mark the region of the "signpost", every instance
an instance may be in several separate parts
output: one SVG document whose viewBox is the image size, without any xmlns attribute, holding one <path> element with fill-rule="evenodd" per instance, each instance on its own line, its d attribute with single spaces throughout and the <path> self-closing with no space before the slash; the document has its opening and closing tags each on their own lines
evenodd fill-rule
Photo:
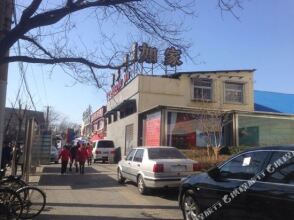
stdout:
<svg viewBox="0 0 294 220">
<path fill-rule="evenodd" d="M 158 49 L 150 46 L 146 43 L 142 43 L 142 45 L 138 46 L 138 43 L 134 43 L 131 50 L 130 54 L 126 54 L 125 61 L 126 65 L 122 74 L 121 68 L 116 73 L 112 74 L 112 81 L 111 90 L 107 94 L 107 100 L 109 100 L 113 97 L 125 86 L 139 73 L 138 68 L 136 68 L 136 64 L 141 64 L 141 74 L 143 74 L 143 68 L 144 70 L 143 63 L 151 64 L 152 76 L 153 74 L 153 65 L 158 63 Z M 176 73 L 176 67 L 182 65 L 181 56 L 182 52 L 174 47 L 170 47 L 165 50 L 163 63 L 166 67 L 165 72 L 167 75 L 167 67 L 169 66 L 174 67 Z M 134 67 L 131 73 L 129 66 L 130 62 Z"/>
</svg>

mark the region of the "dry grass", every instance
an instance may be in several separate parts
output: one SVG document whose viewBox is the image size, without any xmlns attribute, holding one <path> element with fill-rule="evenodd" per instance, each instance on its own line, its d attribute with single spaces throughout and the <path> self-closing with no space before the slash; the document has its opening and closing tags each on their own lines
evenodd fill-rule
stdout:
<svg viewBox="0 0 294 220">
<path fill-rule="evenodd" d="M 197 148 L 199 149 L 191 150 L 182 150 L 182 153 L 188 157 L 189 158 L 199 162 L 201 164 L 202 168 L 202 170 L 206 170 L 226 160 L 232 156 L 228 155 L 219 155 L 218 159 L 215 158 L 215 156 L 208 156 L 208 153 L 206 148 Z"/>
</svg>

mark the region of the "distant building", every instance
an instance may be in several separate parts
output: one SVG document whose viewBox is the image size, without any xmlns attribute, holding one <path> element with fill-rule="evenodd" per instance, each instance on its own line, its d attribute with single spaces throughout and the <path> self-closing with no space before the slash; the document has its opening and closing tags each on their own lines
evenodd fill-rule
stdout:
<svg viewBox="0 0 294 220">
<path fill-rule="evenodd" d="M 44 113 L 39 111 L 26 110 L 22 110 L 11 108 L 5 108 L 4 141 L 10 142 L 15 141 L 20 144 L 24 144 L 25 149 L 27 146 L 25 145 L 26 141 L 26 122 L 31 119 L 34 119 L 35 126 L 32 132 L 33 136 L 31 154 L 31 165 L 34 166 L 41 164 L 48 164 L 50 161 L 50 152 L 52 144 L 52 139 L 51 132 L 46 129 L 46 125 L 45 120 Z"/>
<path fill-rule="evenodd" d="M 106 106 L 102 106 L 102 107 L 95 111 L 91 116 L 92 134 L 90 138 L 90 139 L 92 142 L 97 140 L 104 139 L 106 135 L 106 129 L 107 125 L 106 120 L 104 117 L 104 115 L 106 112 Z"/>
<path fill-rule="evenodd" d="M 83 121 L 81 131 L 81 136 L 82 136 L 89 139 L 91 136 L 92 132 L 91 117 L 92 112 L 92 108 L 90 105 L 83 113 Z"/>
<path fill-rule="evenodd" d="M 29 119 L 34 118 L 38 124 L 41 130 L 42 130 L 46 127 L 44 113 L 39 111 L 26 110 L 22 110 L 14 108 L 5 108 L 4 132 L 4 141 L 9 141 L 7 142 L 19 140 L 16 141 L 23 143 L 24 143 L 25 135 L 25 127 L 27 119 Z"/>
</svg>

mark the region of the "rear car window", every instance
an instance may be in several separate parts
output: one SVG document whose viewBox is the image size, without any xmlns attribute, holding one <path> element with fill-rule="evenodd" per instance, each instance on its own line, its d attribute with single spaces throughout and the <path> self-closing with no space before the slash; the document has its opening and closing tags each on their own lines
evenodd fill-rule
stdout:
<svg viewBox="0 0 294 220">
<path fill-rule="evenodd" d="M 278 183 L 289 184 L 293 185 L 294 183 L 294 158 L 292 158 L 286 162 L 283 162 L 282 157 L 288 152 L 274 152 L 271 159 L 269 163 L 270 168 L 267 168 L 275 172 L 272 172 L 266 179 L 265 181 L 267 182 Z M 276 169 L 275 167 L 275 163 L 278 167 Z"/>
<path fill-rule="evenodd" d="M 186 157 L 178 150 L 174 148 L 149 148 L 148 151 L 149 159 L 185 159 Z"/>
<path fill-rule="evenodd" d="M 98 144 L 97 148 L 114 148 L 114 144 L 113 141 L 109 141 L 105 140 L 106 141 L 99 141 Z"/>
</svg>

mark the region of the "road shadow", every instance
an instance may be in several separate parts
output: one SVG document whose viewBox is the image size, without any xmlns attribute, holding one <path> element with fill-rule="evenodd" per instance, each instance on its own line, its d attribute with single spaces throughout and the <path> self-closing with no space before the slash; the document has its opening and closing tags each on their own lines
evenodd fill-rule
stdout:
<svg viewBox="0 0 294 220">
<path fill-rule="evenodd" d="M 178 200 L 178 195 L 179 191 L 178 188 L 157 188 L 155 189 L 149 189 L 148 193 L 145 195 L 143 196 L 149 197 L 147 196 L 158 197 L 163 198 L 167 200 L 176 201 Z M 127 181 L 123 184 L 126 185 L 131 185 L 137 188 L 137 184 L 131 181 Z"/>
<path fill-rule="evenodd" d="M 65 207 L 88 208 L 109 208 L 122 209 L 120 208 L 127 209 L 162 209 L 171 210 L 176 209 L 179 207 L 176 205 L 132 205 L 124 204 L 121 205 L 117 204 L 89 204 L 71 203 L 53 203 L 51 202 L 46 204 L 47 209 L 45 211 L 52 209 L 52 207 L 60 206 L 61 207 Z"/>
<path fill-rule="evenodd" d="M 85 167 L 85 174 L 81 174 L 74 172 L 68 172 L 65 174 L 60 174 L 60 168 L 58 167 L 52 167 L 46 166 L 48 167 L 44 167 L 43 172 L 40 178 L 38 186 L 68 186 L 72 188 L 70 189 L 81 189 L 94 188 L 117 187 L 119 186 L 117 182 L 112 178 L 105 174 L 99 172 L 95 169 L 91 167 Z"/>
<path fill-rule="evenodd" d="M 82 220 L 80 219 L 85 220 L 149 220 L 153 219 L 156 220 L 160 218 L 137 218 L 123 217 L 105 216 L 90 216 L 74 215 L 76 216 L 68 215 L 47 215 L 41 214 L 41 215 L 33 219 L 38 220 Z M 161 217 L 160 219 L 162 219 Z"/>
</svg>

